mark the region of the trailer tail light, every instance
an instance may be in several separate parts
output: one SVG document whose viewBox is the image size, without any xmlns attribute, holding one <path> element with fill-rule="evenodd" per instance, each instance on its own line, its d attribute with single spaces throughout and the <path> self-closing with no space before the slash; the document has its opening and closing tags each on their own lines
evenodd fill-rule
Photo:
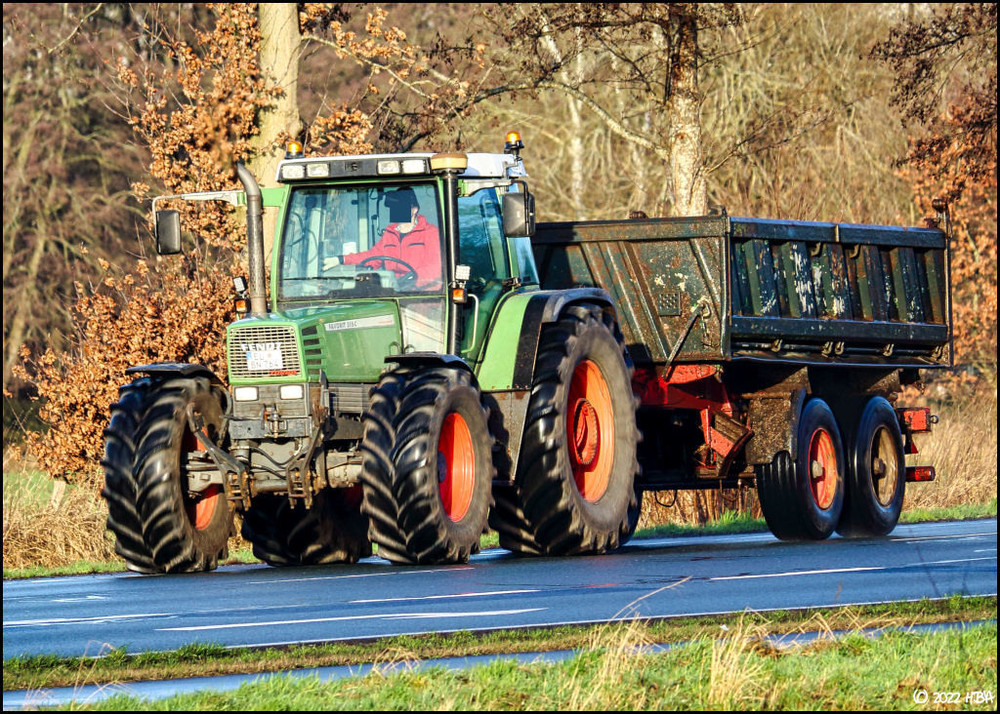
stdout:
<svg viewBox="0 0 1000 714">
<path fill-rule="evenodd" d="M 924 407 L 922 408 L 905 408 L 897 411 L 900 416 L 908 431 L 912 433 L 922 433 L 931 431 L 932 424 L 936 424 L 938 420 L 937 416 L 931 415 L 929 408 Z"/>
<path fill-rule="evenodd" d="M 935 480 L 936 474 L 934 466 L 910 466 L 906 468 L 906 482 L 930 482 Z"/>
</svg>

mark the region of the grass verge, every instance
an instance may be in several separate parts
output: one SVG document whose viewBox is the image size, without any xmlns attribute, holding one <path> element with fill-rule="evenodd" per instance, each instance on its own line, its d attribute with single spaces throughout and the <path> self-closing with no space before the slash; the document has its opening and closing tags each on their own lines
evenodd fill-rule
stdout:
<svg viewBox="0 0 1000 714">
<path fill-rule="evenodd" d="M 956 598 L 871 606 L 855 606 L 807 611 L 751 612 L 709 617 L 679 618 L 649 622 L 624 622 L 592 627 L 561 627 L 549 629 L 425 635 L 389 638 L 372 642 L 328 644 L 254 650 L 232 650 L 209 644 L 192 644 L 172 652 L 130 654 L 123 649 L 111 650 L 96 658 L 27 657 L 5 660 L 3 670 L 4 691 L 78 685 L 234 674 L 253 674 L 313 667 L 369 663 L 381 663 L 503 653 L 522 653 L 576 649 L 589 652 L 595 648 L 595 638 L 627 636 L 633 644 L 690 642 L 752 627 L 755 635 L 858 630 L 873 627 L 903 627 L 918 624 L 996 619 L 997 598 Z"/>
</svg>

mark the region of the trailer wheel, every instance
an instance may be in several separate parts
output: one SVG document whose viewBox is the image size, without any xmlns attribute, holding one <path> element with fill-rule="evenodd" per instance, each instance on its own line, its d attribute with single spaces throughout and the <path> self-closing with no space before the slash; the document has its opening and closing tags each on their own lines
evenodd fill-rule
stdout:
<svg viewBox="0 0 1000 714">
<path fill-rule="evenodd" d="M 151 383 L 148 378 L 142 378 L 120 388 L 118 401 L 110 406 L 111 419 L 104 433 L 105 441 L 105 453 L 101 463 L 105 473 L 105 484 L 101 492 L 108 505 L 107 527 L 115 535 L 115 552 L 126 560 L 127 569 L 141 573 L 153 573 L 158 571 L 152 557 L 152 553 L 143 540 L 142 527 L 137 504 L 138 490 L 133 474 L 136 446 L 136 436 L 145 406 L 147 393 Z"/>
<path fill-rule="evenodd" d="M 464 370 L 435 368 L 389 377 L 377 389 L 365 423 L 363 482 L 365 489 L 364 510 L 371 520 L 371 537 L 379 546 L 379 555 L 398 564 L 466 563 L 472 553 L 478 551 L 480 536 L 485 529 L 490 502 L 490 489 L 494 471 L 491 458 L 492 442 L 488 427 L 488 414 L 473 376 Z"/>
<path fill-rule="evenodd" d="M 368 523 L 360 511 L 361 496 L 359 487 L 343 489 L 325 489 L 317 493 L 308 510 L 300 500 L 293 506 L 285 494 L 263 494 L 254 499 L 249 510 L 243 515 L 242 537 L 251 543 L 255 557 L 272 566 L 305 566 L 355 562 L 372 554 L 371 545 L 367 537 Z"/>
<path fill-rule="evenodd" d="M 826 539 L 837 525 L 843 508 L 845 485 L 845 465 L 843 445 L 837 423 L 830 408 L 823 400 L 814 398 L 806 403 L 798 424 L 797 457 L 793 460 L 787 452 L 777 454 L 771 464 L 758 467 L 757 484 L 758 494 L 765 520 L 773 534 L 783 540 Z"/>
<path fill-rule="evenodd" d="M 545 328 L 540 343 L 515 482 L 519 506 L 541 552 L 548 555 L 595 554 L 618 548 L 630 535 L 637 512 L 637 498 L 633 483 L 639 468 L 636 453 L 638 434 L 635 418 L 635 401 L 631 388 L 631 365 L 613 317 L 592 306 L 575 306 L 568 308 L 559 321 Z"/>
<path fill-rule="evenodd" d="M 232 512 L 221 487 L 214 485 L 199 493 L 189 493 L 187 481 L 189 465 L 210 465 L 198 440 L 189 427 L 187 413 L 189 407 L 203 422 L 210 438 L 220 441 L 223 409 L 221 396 L 215 393 L 208 379 L 197 377 L 156 382 L 149 391 L 145 413 L 140 426 L 134 475 L 138 486 L 138 504 L 144 541 L 150 550 L 155 567 L 162 572 L 194 572 L 214 569 L 220 557 L 224 557 L 233 521 Z"/>
<path fill-rule="evenodd" d="M 902 508 L 905 486 L 905 463 L 902 433 L 895 413 L 889 402 L 881 397 L 874 397 L 867 402 L 849 438 L 845 503 L 838 532 L 847 537 L 885 536 L 895 528 Z"/>
</svg>

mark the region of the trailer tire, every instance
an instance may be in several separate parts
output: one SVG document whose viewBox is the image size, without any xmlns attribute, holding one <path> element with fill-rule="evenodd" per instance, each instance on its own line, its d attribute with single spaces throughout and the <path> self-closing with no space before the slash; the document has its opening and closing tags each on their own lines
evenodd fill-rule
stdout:
<svg viewBox="0 0 1000 714">
<path fill-rule="evenodd" d="M 826 402 L 815 397 L 805 404 L 798 424 L 797 439 L 797 457 L 793 460 L 787 451 L 779 452 L 770 464 L 758 467 L 757 489 L 762 511 L 769 528 L 776 537 L 783 540 L 823 540 L 831 535 L 838 523 L 843 509 L 845 485 L 845 465 L 843 445 L 836 419 Z"/>
<path fill-rule="evenodd" d="M 905 488 L 905 464 L 903 438 L 896 414 L 890 403 L 884 397 L 873 397 L 865 405 L 853 429 L 849 431 L 846 490 L 844 508 L 837 531 L 847 537 L 885 536 L 896 527 L 902 507 Z"/>
<path fill-rule="evenodd" d="M 220 557 L 225 557 L 228 539 L 233 527 L 232 511 L 221 486 L 210 486 L 201 496 L 191 496 L 186 489 L 186 469 L 182 455 L 203 450 L 188 424 L 187 411 L 189 407 L 203 420 L 210 439 L 222 439 L 223 398 L 205 377 L 170 379 L 154 383 L 148 394 L 147 405 L 140 427 L 134 474 L 138 489 L 138 509 L 142 524 L 143 539 L 150 551 L 157 570 L 169 573 L 214 570 Z"/>
<path fill-rule="evenodd" d="M 104 430 L 105 452 L 101 464 L 104 468 L 105 483 L 100 495 L 106 500 L 108 508 L 107 528 L 115 535 L 115 552 L 124 559 L 129 570 L 141 573 L 153 573 L 158 572 L 150 551 L 143 540 L 142 527 L 137 504 L 138 490 L 133 473 L 136 448 L 136 437 L 146 404 L 146 398 L 151 382 L 148 378 L 140 378 L 120 388 L 118 401 L 111 405 L 109 426 Z"/>
<path fill-rule="evenodd" d="M 384 404 L 373 406 L 366 421 L 363 478 L 366 514 L 371 519 L 373 540 L 379 544 L 379 555 L 397 564 L 465 563 L 479 548 L 479 539 L 486 526 L 491 497 L 490 491 L 494 471 L 491 452 L 493 443 L 488 426 L 488 413 L 473 375 L 463 369 L 441 367 L 409 372 L 396 385 L 386 385 Z M 389 427 L 383 419 L 394 401 L 396 408 Z M 387 455 L 384 448 L 391 436 L 393 446 Z"/>
<path fill-rule="evenodd" d="M 558 321 L 547 326 L 541 336 L 515 483 L 519 506 L 542 555 L 599 554 L 619 547 L 629 536 L 637 516 L 637 498 L 634 484 L 639 468 L 637 458 L 638 433 L 635 417 L 636 402 L 631 389 L 632 367 L 614 318 L 596 306 L 580 305 L 569 307 Z"/>
<path fill-rule="evenodd" d="M 356 562 L 372 553 L 371 544 L 367 537 L 368 521 L 361 514 L 359 488 L 325 489 L 315 494 L 311 507 L 307 509 L 300 500 L 293 506 L 285 494 L 263 494 L 254 499 L 249 510 L 244 514 L 241 535 L 251 544 L 255 557 L 272 566 L 306 566 Z"/>
</svg>

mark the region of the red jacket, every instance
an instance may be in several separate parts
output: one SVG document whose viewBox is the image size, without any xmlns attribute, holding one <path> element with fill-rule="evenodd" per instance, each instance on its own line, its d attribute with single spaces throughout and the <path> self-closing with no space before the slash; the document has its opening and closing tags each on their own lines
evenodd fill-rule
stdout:
<svg viewBox="0 0 1000 714">
<path fill-rule="evenodd" d="M 389 225 L 378 242 L 369 250 L 343 256 L 343 264 L 354 265 L 374 256 L 398 257 L 410 266 L 417 272 L 417 288 L 438 287 L 442 284 L 442 271 L 440 237 L 437 227 L 429 224 L 423 215 L 418 215 L 416 226 L 408 233 L 402 234 L 398 228 L 398 223 Z M 372 261 L 367 264 L 377 269 L 392 269 L 399 277 L 410 271 L 401 264 L 388 260 L 386 261 Z"/>
</svg>

